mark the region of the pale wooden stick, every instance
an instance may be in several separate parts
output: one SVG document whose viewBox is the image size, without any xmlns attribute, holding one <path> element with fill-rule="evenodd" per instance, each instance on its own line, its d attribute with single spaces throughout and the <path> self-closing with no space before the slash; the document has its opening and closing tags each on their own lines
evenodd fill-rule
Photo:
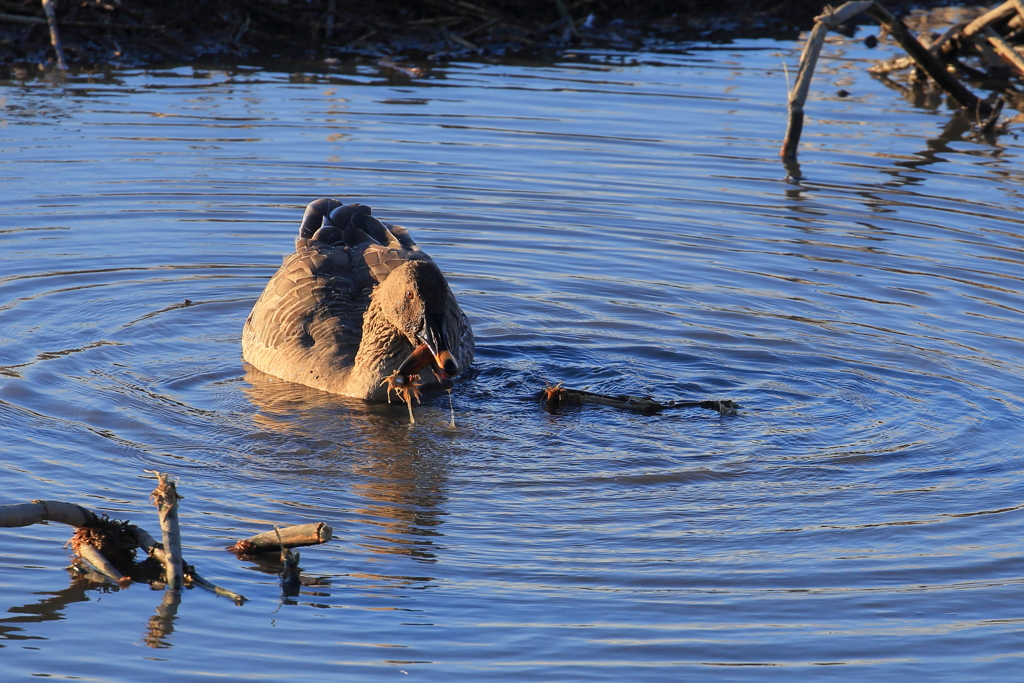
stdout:
<svg viewBox="0 0 1024 683">
<path fill-rule="evenodd" d="M 56 54 L 58 64 L 61 70 L 67 71 L 67 63 L 64 54 L 58 30 L 54 4 L 54 0 L 41 0 L 48 22 L 52 45 Z"/>
<path fill-rule="evenodd" d="M 234 552 L 248 554 L 279 550 L 281 546 L 288 548 L 308 546 L 325 543 L 333 539 L 333 528 L 323 522 L 318 522 L 292 526 L 265 532 L 237 542 L 228 549 Z"/>
<path fill-rule="evenodd" d="M 1024 60 L 995 30 L 990 27 L 986 27 L 982 33 L 994 49 L 997 54 L 1016 69 L 1018 73 L 1024 75 Z"/>
<path fill-rule="evenodd" d="M 840 7 L 820 16 L 815 19 L 815 25 L 802 52 L 797 77 L 789 96 L 789 117 L 787 129 L 780 155 L 784 159 L 795 160 L 804 120 L 804 106 L 815 67 L 826 36 L 829 30 L 838 26 L 848 19 L 864 11 L 875 3 L 869 1 L 848 2 Z"/>
<path fill-rule="evenodd" d="M 962 36 L 966 38 L 970 38 L 975 35 L 981 33 L 992 24 L 1010 16 L 1018 11 L 1017 6 L 1014 0 L 1007 0 L 993 9 L 977 18 L 971 22 L 963 29 Z"/>
<path fill-rule="evenodd" d="M 1012 1 L 1020 19 L 1024 21 L 1024 2 L 1021 0 L 1012 0 Z"/>
<path fill-rule="evenodd" d="M 99 573 L 115 582 L 120 583 L 124 581 L 124 577 L 102 554 L 96 547 L 88 543 L 80 543 L 77 549 L 79 557 L 86 562 Z"/>
<path fill-rule="evenodd" d="M 151 499 L 158 509 L 160 523 L 163 539 L 163 547 L 166 554 L 165 563 L 166 580 L 168 587 L 173 590 L 180 590 L 182 586 L 183 573 L 180 530 L 178 516 L 178 501 L 182 498 L 177 494 L 175 484 L 166 473 L 150 472 L 157 475 L 159 483 L 156 489 L 151 493 Z"/>
<path fill-rule="evenodd" d="M 89 527 L 96 526 L 101 520 L 100 516 L 88 509 L 78 505 L 64 502 L 39 500 L 27 503 L 0 506 L 0 527 L 20 527 L 50 521 L 61 523 L 76 527 Z"/>
</svg>

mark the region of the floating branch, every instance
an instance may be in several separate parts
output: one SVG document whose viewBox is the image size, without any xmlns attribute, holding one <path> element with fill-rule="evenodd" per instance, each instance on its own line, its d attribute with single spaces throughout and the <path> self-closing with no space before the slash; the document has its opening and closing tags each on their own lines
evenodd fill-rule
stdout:
<svg viewBox="0 0 1024 683">
<path fill-rule="evenodd" d="M 281 547 L 290 548 L 316 545 L 328 542 L 333 538 L 333 528 L 323 522 L 318 522 L 286 527 L 263 533 L 238 541 L 227 549 L 238 554 L 251 555 L 271 551 L 279 551 Z"/>
<path fill-rule="evenodd" d="M 579 406 L 585 404 L 593 404 L 604 405 L 621 409 L 650 414 L 656 413 L 671 409 L 692 408 L 702 408 L 716 411 L 722 414 L 735 414 L 740 405 L 730 400 L 672 401 L 662 404 L 648 396 L 639 397 L 628 395 L 607 395 L 586 391 L 566 388 L 560 383 L 553 386 L 548 386 L 539 393 L 543 405 L 549 412 L 565 406 Z"/>
<path fill-rule="evenodd" d="M 175 565 L 175 556 L 180 564 L 180 580 L 201 587 L 228 598 L 239 605 L 246 601 L 245 597 L 217 585 L 200 575 L 197 570 L 182 559 L 180 549 L 180 532 L 169 527 L 176 527 L 177 503 L 181 498 L 177 493 L 174 485 L 165 474 L 156 473 L 160 482 L 154 494 L 168 510 L 174 506 L 174 520 L 168 515 L 163 516 L 162 523 L 166 521 L 172 539 L 177 536 L 177 552 L 169 552 L 145 530 L 128 522 L 113 520 L 79 505 L 63 502 L 38 500 L 27 503 L 0 506 L 0 527 L 21 527 L 39 523 L 56 522 L 75 527 L 76 531 L 70 542 L 73 550 L 84 563 L 106 578 L 121 583 L 147 576 L 163 579 L 170 587 L 169 572 L 166 568 Z M 141 548 L 163 571 L 154 571 L 148 562 L 135 563 L 136 548 Z M 329 538 L 331 528 L 323 525 L 327 529 L 319 534 Z"/>
</svg>

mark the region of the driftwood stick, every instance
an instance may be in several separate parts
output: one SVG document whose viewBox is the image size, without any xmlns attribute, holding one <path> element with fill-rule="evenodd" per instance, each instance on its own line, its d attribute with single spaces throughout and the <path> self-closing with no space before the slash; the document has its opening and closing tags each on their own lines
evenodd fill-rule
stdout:
<svg viewBox="0 0 1024 683">
<path fill-rule="evenodd" d="M 164 562 L 167 586 L 173 590 L 181 589 L 183 581 L 183 567 L 180 530 L 178 516 L 178 501 L 182 498 L 177 494 L 175 484 L 166 473 L 150 472 L 157 475 L 159 483 L 156 489 L 151 493 L 151 500 L 157 506 L 163 539 L 163 545 L 166 555 Z"/>
<path fill-rule="evenodd" d="M 990 27 L 986 27 L 982 33 L 994 49 L 998 56 L 1014 67 L 1020 75 L 1024 75 L 1024 58 L 1014 50 L 1012 46 L 1003 39 L 995 30 Z"/>
<path fill-rule="evenodd" d="M 259 534 L 237 542 L 227 549 L 240 554 L 253 554 L 270 551 L 278 551 L 281 547 L 290 548 L 316 545 L 328 542 L 333 538 L 333 528 L 324 522 L 317 522 L 291 526 Z"/>
<path fill-rule="evenodd" d="M 52 46 L 56 54 L 58 65 L 62 71 L 67 71 L 67 64 L 63 50 L 57 25 L 54 3 L 54 0 L 42 0 L 42 4 L 46 15 L 49 28 Z"/>
<path fill-rule="evenodd" d="M 96 547 L 88 543 L 82 543 L 78 545 L 77 551 L 80 558 L 98 572 L 114 582 L 121 583 L 125 581 L 125 577 L 110 563 Z"/>
<path fill-rule="evenodd" d="M 1012 0 L 1015 9 L 1018 15 L 1018 20 L 1024 20 L 1024 1 L 1020 0 Z"/>
<path fill-rule="evenodd" d="M 967 25 L 962 31 L 961 36 L 968 39 L 983 32 L 985 28 L 989 27 L 993 24 L 1009 17 L 1018 11 L 1014 0 L 1008 0 L 995 8 L 978 17 Z"/>
<path fill-rule="evenodd" d="M 716 411 L 722 414 L 734 414 L 740 406 L 729 400 L 673 401 L 662 404 L 648 396 L 642 397 L 627 395 L 607 395 L 581 390 L 569 389 L 559 384 L 541 390 L 540 397 L 546 409 L 555 410 L 563 406 L 590 404 L 604 405 L 621 409 L 651 414 L 666 410 L 697 407 Z"/>
<path fill-rule="evenodd" d="M 838 8 L 816 18 L 814 26 L 802 53 L 797 76 L 790 94 L 788 103 L 789 115 L 787 129 L 780 155 L 784 159 L 795 160 L 803 126 L 804 108 L 815 66 L 828 31 L 867 9 L 875 3 L 869 1 L 848 2 Z"/>
<path fill-rule="evenodd" d="M 29 503 L 0 506 L 0 527 L 18 527 L 51 521 L 66 524 L 77 528 L 96 526 L 101 518 L 94 512 L 76 504 L 54 501 L 36 500 Z"/>
<path fill-rule="evenodd" d="M 937 57 L 926 49 L 910 32 L 904 23 L 893 15 L 878 2 L 874 2 L 864 11 L 881 23 L 925 72 L 963 108 L 985 118 L 991 115 L 992 109 L 990 105 L 977 97 L 953 75 L 948 72 L 944 63 Z M 976 21 L 963 30 L 965 35 Z M 1013 9 L 1012 2 L 1007 4 Z"/>
</svg>

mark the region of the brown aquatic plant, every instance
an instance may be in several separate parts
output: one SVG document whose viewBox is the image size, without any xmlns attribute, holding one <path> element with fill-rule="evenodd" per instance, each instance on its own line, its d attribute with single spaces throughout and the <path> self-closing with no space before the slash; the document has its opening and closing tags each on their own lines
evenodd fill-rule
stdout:
<svg viewBox="0 0 1024 683">
<path fill-rule="evenodd" d="M 418 374 L 406 375 L 401 374 L 400 370 L 397 370 L 383 380 L 382 385 L 387 385 L 387 394 L 388 402 L 391 403 L 391 393 L 394 392 L 405 402 L 408 407 L 410 420 L 411 425 L 415 423 L 413 412 L 413 399 L 420 404 L 421 394 L 419 382 L 420 378 Z"/>
</svg>

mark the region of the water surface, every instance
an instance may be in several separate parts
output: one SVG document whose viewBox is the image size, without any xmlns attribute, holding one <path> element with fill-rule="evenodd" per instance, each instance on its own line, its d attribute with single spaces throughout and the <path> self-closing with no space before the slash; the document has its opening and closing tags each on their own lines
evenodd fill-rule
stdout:
<svg viewBox="0 0 1024 683">
<path fill-rule="evenodd" d="M 169 472 L 179 480 L 187 558 L 208 577 L 251 598 L 242 608 L 196 589 L 171 608 L 143 584 L 116 591 L 68 578 L 65 526 L 40 526 L 0 531 L 0 671 L 5 681 L 45 677 L 93 680 L 451 680 L 900 680 L 912 673 L 937 681 L 1013 680 L 1022 649 L 1024 370 L 1022 145 L 1015 134 L 983 140 L 939 98 L 900 93 L 865 74 L 865 60 L 885 55 L 851 42 L 830 44 L 808 101 L 800 181 L 788 180 L 776 156 L 785 125 L 785 61 L 793 72 L 798 45 L 749 41 L 660 53 L 579 53 L 549 64 L 452 63 L 417 79 L 371 64 L 182 67 L 0 82 L 0 392 L 1 504 L 46 498 L 80 503 L 156 530 L 148 469 Z M 445 395 L 428 399 L 411 429 L 403 406 L 371 406 L 275 380 L 246 367 L 240 356 L 241 325 L 263 286 L 292 245 L 304 204 L 323 195 L 371 204 L 379 217 L 406 225 L 446 272 L 477 333 L 477 361 L 454 392 L 455 430 Z M 284 599 L 271 566 L 239 561 L 223 546 L 252 532 L 321 520 L 335 527 L 334 542 L 301 551 L 308 587 Z M 693 409 L 646 416 L 593 407 L 548 415 L 531 396 L 557 380 L 574 387 L 668 399 L 729 398 L 745 406 L 736 417 Z"/>
</svg>

